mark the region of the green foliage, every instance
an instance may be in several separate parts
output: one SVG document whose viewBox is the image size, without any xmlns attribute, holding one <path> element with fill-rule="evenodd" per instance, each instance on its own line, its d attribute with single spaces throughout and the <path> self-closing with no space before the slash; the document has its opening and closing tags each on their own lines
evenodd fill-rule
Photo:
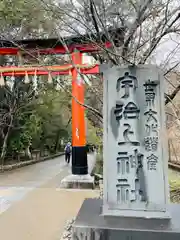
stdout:
<svg viewBox="0 0 180 240">
<path fill-rule="evenodd" d="M 9 146 L 9 150 L 11 150 L 13 152 L 22 152 L 20 151 L 24 150 L 26 144 L 27 146 L 31 141 L 32 139 L 28 132 L 24 131 L 14 137 L 13 139 L 13 136 L 10 140 Z"/>
<path fill-rule="evenodd" d="M 60 143 L 60 139 L 64 138 L 68 138 L 71 132 L 71 125 L 66 126 L 71 115 L 69 111 L 68 106 L 70 99 L 64 91 L 56 91 L 55 89 L 51 88 L 46 88 L 46 91 L 44 91 L 44 87 L 39 94 L 35 111 L 41 120 L 40 119 L 41 133 L 39 139 L 39 140 L 34 138 L 33 140 L 35 140 L 33 146 L 34 148 L 37 147 L 47 146 L 49 150 L 54 150 L 54 151 L 59 148 Z"/>
<path fill-rule="evenodd" d="M 102 152 L 98 152 L 100 153 L 97 153 L 96 158 L 96 163 L 94 172 L 98 174 L 104 175 L 103 174 L 103 156 Z"/>
<path fill-rule="evenodd" d="M 21 127 L 17 132 L 16 128 L 12 133 L 9 143 L 9 151 L 21 152 L 22 151 L 27 147 L 30 146 L 34 138 L 35 138 L 40 134 L 41 130 L 40 121 L 40 117 L 34 114 L 33 114 L 28 117 L 27 116 L 27 115 L 22 113 L 18 119 L 19 122 L 21 122 Z"/>
<path fill-rule="evenodd" d="M 90 120 L 86 119 L 87 123 L 87 143 L 90 144 L 94 144 L 99 147 L 102 145 L 102 135 L 98 133 L 102 132 L 102 129 L 98 128 L 99 127 L 95 127 L 91 124 Z"/>
<path fill-rule="evenodd" d="M 0 88 L 1 92 L 0 99 L 0 114 L 1 126 L 0 139 L 1 145 L 4 145 L 4 150 L 1 149 L 1 160 L 7 153 L 10 154 L 15 153 L 17 154 L 24 151 L 31 146 L 34 149 L 42 149 L 46 148 L 50 151 L 55 152 L 61 148 L 61 139 L 68 139 L 71 132 L 71 125 L 67 125 L 71 114 L 69 110 L 70 102 L 70 97 L 64 91 L 60 90 L 57 91 L 52 85 L 39 86 L 36 95 L 32 84 L 24 84 L 23 79 L 19 78 L 14 81 L 12 88 L 5 86 Z"/>
</svg>

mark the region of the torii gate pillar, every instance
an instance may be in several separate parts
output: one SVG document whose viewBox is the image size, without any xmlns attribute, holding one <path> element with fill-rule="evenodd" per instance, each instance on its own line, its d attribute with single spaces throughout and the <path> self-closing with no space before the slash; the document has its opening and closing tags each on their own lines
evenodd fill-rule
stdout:
<svg viewBox="0 0 180 240">
<path fill-rule="evenodd" d="M 84 103 L 84 97 L 85 85 L 83 80 L 79 73 L 79 70 L 74 66 L 71 71 L 72 79 L 72 174 L 62 179 L 61 183 L 61 187 L 68 188 L 94 188 L 94 178 L 88 172 L 87 150 L 86 143 L 86 134 L 85 113 L 85 109 L 83 105 Z M 82 53 L 75 50 L 72 54 L 72 60 L 73 64 L 77 66 L 82 64 Z"/>
<path fill-rule="evenodd" d="M 73 68 L 72 71 L 72 174 L 77 175 L 87 175 L 88 173 L 87 155 L 86 138 L 85 113 L 85 109 L 83 105 L 81 104 L 84 104 L 84 82 L 79 73 L 77 68 Z M 72 54 L 72 60 L 74 65 L 82 64 L 82 53 L 78 52 L 79 51 L 74 51 Z"/>
</svg>

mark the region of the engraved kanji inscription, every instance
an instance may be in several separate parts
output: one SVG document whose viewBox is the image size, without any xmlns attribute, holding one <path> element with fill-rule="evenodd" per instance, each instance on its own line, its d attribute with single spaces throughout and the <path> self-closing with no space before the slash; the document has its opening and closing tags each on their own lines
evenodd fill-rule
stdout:
<svg viewBox="0 0 180 240">
<path fill-rule="evenodd" d="M 138 85 L 138 83 L 136 77 L 129 74 L 129 72 L 126 72 L 123 77 L 121 77 L 117 80 L 117 84 L 116 88 L 118 93 L 120 90 L 120 88 L 124 88 L 125 90 L 125 94 L 121 97 L 124 98 L 128 98 L 130 94 L 130 88 L 136 89 Z"/>
<path fill-rule="evenodd" d="M 124 203 L 122 202 L 129 202 L 127 201 L 131 200 L 130 191 L 131 193 L 131 188 L 130 184 L 127 179 L 123 178 L 119 179 L 117 179 L 117 185 L 116 183 L 117 193 L 117 200 L 118 204 L 120 202 Z"/>
<path fill-rule="evenodd" d="M 123 202 L 128 202 L 129 200 L 129 190 L 130 192 L 129 187 L 128 185 L 120 185 L 119 187 L 118 185 L 117 194 L 117 201 L 118 203 Z"/>
<path fill-rule="evenodd" d="M 120 203 L 130 202 L 141 201 L 146 201 L 146 191 L 140 182 L 143 182 L 144 180 L 145 179 L 140 180 L 137 178 L 136 178 L 132 180 L 131 185 L 128 179 L 117 179 L 116 190 L 117 188 L 117 202 Z"/>
<path fill-rule="evenodd" d="M 130 186 L 131 188 L 129 181 L 128 183 L 128 179 L 124 178 L 119 178 L 118 177 L 116 186 L 117 190 L 117 201 L 118 203 L 123 202 L 128 202 L 130 199 Z"/>
<path fill-rule="evenodd" d="M 118 153 L 119 157 L 117 157 L 118 162 L 117 163 L 117 170 L 118 174 L 122 174 L 122 175 L 130 172 L 130 164 L 129 157 L 127 152 L 120 152 Z"/>
<path fill-rule="evenodd" d="M 157 112 L 151 109 L 148 110 L 148 111 L 143 114 L 146 116 L 147 116 L 147 120 L 145 124 L 145 130 L 148 136 L 150 136 L 152 132 L 153 133 L 157 136 L 158 134 L 158 122 L 156 116 L 157 118 Z"/>
<path fill-rule="evenodd" d="M 145 124 L 145 130 L 148 135 L 151 135 L 151 133 L 155 133 L 153 134 L 158 135 L 158 130 L 157 132 L 158 126 L 158 124 L 156 123 L 152 123 L 148 124 Z"/>
<path fill-rule="evenodd" d="M 127 119 L 134 119 L 139 118 L 140 109 L 137 107 L 135 103 L 131 102 L 130 102 L 125 106 L 124 111 L 123 115 L 124 113 L 124 118 Z"/>
<path fill-rule="evenodd" d="M 135 103 L 131 102 L 128 103 L 124 108 L 123 110 L 124 103 L 121 101 L 117 101 L 116 104 L 116 106 L 114 110 L 114 113 L 116 117 L 116 120 L 119 121 L 120 121 L 120 119 L 121 121 L 123 114 L 125 119 L 138 119 L 139 117 L 140 110 L 136 105 Z"/>
<path fill-rule="evenodd" d="M 120 121 L 122 117 L 123 107 L 124 103 L 122 101 L 118 101 L 117 103 L 116 101 L 116 106 L 114 111 L 115 117 L 116 115 L 116 120 L 119 121 Z"/>
<path fill-rule="evenodd" d="M 145 90 L 145 96 L 147 105 L 150 106 L 154 104 L 155 96 L 155 89 L 157 85 L 154 81 L 151 81 L 150 79 L 144 84 Z"/>
<path fill-rule="evenodd" d="M 130 168 L 136 168 L 140 167 L 140 164 L 142 167 L 142 162 L 143 154 L 140 153 L 138 149 L 135 149 L 134 152 L 134 154 L 129 154 L 128 156 L 128 152 L 118 152 L 118 155 L 117 160 L 120 164 L 119 165 L 119 170 L 118 172 L 122 174 L 128 173 L 130 172 Z"/>
<path fill-rule="evenodd" d="M 158 143 L 158 137 L 157 136 L 153 137 L 152 136 L 148 136 L 144 138 L 144 142 L 145 150 L 148 151 L 157 151 Z"/>
<path fill-rule="evenodd" d="M 146 116 L 147 116 L 147 122 L 154 121 L 156 123 L 157 123 L 157 119 L 156 118 L 157 112 L 152 110 L 153 109 L 149 109 L 148 111 L 143 114 Z"/>
<path fill-rule="evenodd" d="M 128 127 L 124 130 L 123 135 L 125 141 L 122 141 L 118 142 L 118 145 L 123 145 L 128 143 L 129 144 L 130 144 L 134 146 L 140 146 L 140 143 L 137 141 L 132 141 L 130 140 L 129 135 L 134 135 L 134 133 L 131 129 L 131 128 L 130 124 L 126 123 L 123 125 L 126 127 Z"/>
<path fill-rule="evenodd" d="M 134 153 L 132 154 L 127 153 L 129 152 L 118 152 L 117 163 L 117 174 L 118 180 L 117 178 L 118 183 L 116 184 L 117 192 L 117 202 L 135 201 L 137 200 L 146 201 L 146 192 L 144 186 L 143 162 L 144 156 L 144 155 L 140 153 L 138 149 L 134 149 Z M 134 180 L 130 178 L 129 180 L 128 176 L 132 174 L 134 174 Z M 126 198 L 126 193 L 128 189 L 128 198 Z"/>
<path fill-rule="evenodd" d="M 147 157 L 147 162 L 148 170 L 157 170 L 157 166 L 158 158 L 156 155 L 152 154 L 151 155 Z"/>
</svg>

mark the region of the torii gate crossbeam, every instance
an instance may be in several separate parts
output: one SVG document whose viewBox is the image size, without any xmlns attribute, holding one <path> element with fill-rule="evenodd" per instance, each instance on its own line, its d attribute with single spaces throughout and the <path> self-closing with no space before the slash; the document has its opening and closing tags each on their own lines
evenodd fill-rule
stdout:
<svg viewBox="0 0 180 240">
<path fill-rule="evenodd" d="M 30 76 L 31 75 L 48 75 L 50 72 L 52 76 L 61 75 L 69 75 L 69 73 L 73 68 L 74 66 L 70 64 L 65 64 L 62 66 L 57 65 L 53 66 L 30 66 L 28 65 L 24 66 L 0 67 L 0 74 L 2 74 L 4 76 L 25 76 L 26 74 Z M 75 66 L 80 72 L 82 74 L 86 75 L 91 74 L 91 75 L 100 73 L 99 72 L 99 65 L 97 64 L 92 65 L 84 64 L 76 64 Z"/>
</svg>

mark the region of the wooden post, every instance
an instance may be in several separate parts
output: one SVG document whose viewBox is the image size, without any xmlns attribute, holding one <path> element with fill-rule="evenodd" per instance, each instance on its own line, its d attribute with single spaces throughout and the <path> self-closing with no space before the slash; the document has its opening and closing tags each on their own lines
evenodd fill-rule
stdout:
<svg viewBox="0 0 180 240">
<path fill-rule="evenodd" d="M 83 175 L 88 174 L 87 154 L 86 143 L 85 121 L 84 107 L 80 104 L 78 102 L 84 104 L 84 82 L 78 72 L 78 69 L 74 68 L 72 70 L 72 96 L 73 94 L 72 103 L 72 174 L 77 175 Z M 74 64 L 74 65 L 81 64 L 82 64 L 82 53 L 78 52 L 79 51 L 74 51 L 72 54 L 72 60 Z"/>
</svg>

